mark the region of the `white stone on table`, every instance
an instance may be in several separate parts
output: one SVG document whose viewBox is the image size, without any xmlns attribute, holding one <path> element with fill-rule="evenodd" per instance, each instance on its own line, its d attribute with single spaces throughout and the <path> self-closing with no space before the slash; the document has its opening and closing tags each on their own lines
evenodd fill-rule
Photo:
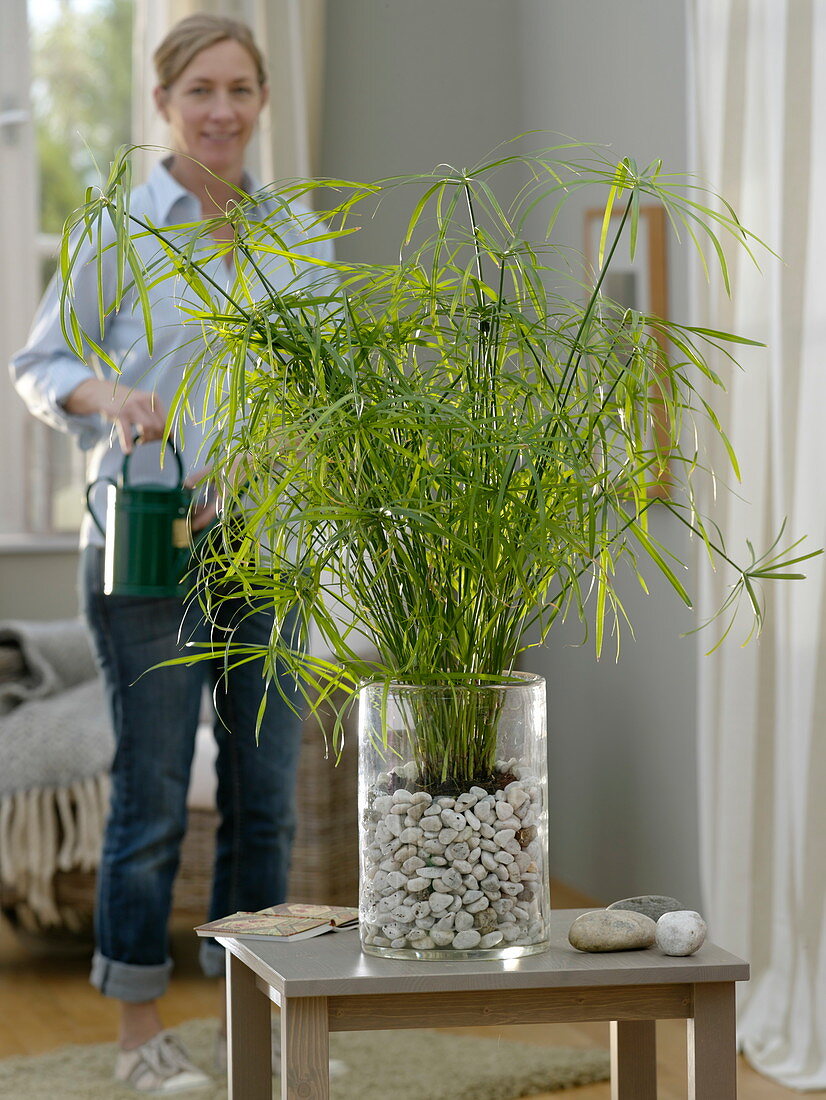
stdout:
<svg viewBox="0 0 826 1100">
<path fill-rule="evenodd" d="M 688 956 L 697 951 L 705 941 L 707 930 L 706 922 L 698 912 L 692 910 L 668 911 L 662 915 L 656 923 L 656 944 L 664 954 L 672 956 Z"/>
</svg>

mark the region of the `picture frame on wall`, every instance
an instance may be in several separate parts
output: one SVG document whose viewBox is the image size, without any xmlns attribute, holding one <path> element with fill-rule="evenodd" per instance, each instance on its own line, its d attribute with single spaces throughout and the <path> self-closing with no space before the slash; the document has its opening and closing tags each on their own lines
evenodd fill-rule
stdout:
<svg viewBox="0 0 826 1100">
<path fill-rule="evenodd" d="M 653 204 L 640 204 L 635 256 L 630 258 L 630 229 L 625 225 L 617 251 L 601 287 L 605 296 L 625 308 L 667 319 L 669 310 L 667 267 L 667 223 L 664 208 Z M 588 271 L 596 274 L 598 270 L 599 244 L 605 210 L 592 208 L 585 211 L 585 258 Z M 669 495 L 669 471 L 665 462 L 650 490 L 650 496 L 663 498 Z M 668 426 L 664 419 L 654 416 L 653 431 L 661 450 L 668 450 Z M 652 333 L 665 354 L 667 350 L 667 339 L 659 328 Z M 611 221 L 618 226 L 625 210 L 621 207 L 611 213 Z M 608 240 L 613 240 L 613 233 L 609 232 Z"/>
</svg>

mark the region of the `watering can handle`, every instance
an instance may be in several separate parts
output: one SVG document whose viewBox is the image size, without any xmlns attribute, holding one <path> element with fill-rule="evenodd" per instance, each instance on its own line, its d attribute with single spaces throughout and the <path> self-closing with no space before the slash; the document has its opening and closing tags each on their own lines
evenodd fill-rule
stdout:
<svg viewBox="0 0 826 1100">
<path fill-rule="evenodd" d="M 117 485 L 113 479 L 106 477 L 102 477 L 89 484 L 86 489 L 86 502 L 89 513 L 93 521 L 101 534 L 105 537 L 105 529 L 100 520 L 92 505 L 91 496 L 93 490 L 100 484 L 104 484 Z"/>
<path fill-rule="evenodd" d="M 179 487 L 183 485 L 184 479 L 184 468 L 182 459 L 177 449 L 171 439 L 167 442 L 176 461 L 178 469 L 178 483 Z M 128 472 L 131 454 L 125 454 L 122 469 L 122 477 L 124 486 L 128 483 Z M 136 434 L 132 443 L 138 443 L 140 440 L 140 436 Z"/>
</svg>

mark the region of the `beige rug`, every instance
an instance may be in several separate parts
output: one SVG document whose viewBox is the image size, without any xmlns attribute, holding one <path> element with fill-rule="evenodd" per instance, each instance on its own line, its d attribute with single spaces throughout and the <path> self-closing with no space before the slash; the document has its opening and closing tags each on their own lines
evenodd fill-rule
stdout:
<svg viewBox="0 0 826 1100">
<path fill-rule="evenodd" d="M 331 1100 L 429 1100 L 508 1100 L 609 1079 L 609 1057 L 606 1051 L 540 1047 L 519 1042 L 490 1040 L 421 1030 L 339 1033 L 330 1036 L 331 1057 L 346 1061 L 349 1071 L 331 1082 Z M 114 1044 L 67 1046 L 39 1056 L 17 1056 L 0 1061 L 0 1099 L 9 1100 L 134 1100 L 136 1094 L 113 1084 Z M 212 1072 L 215 1020 L 195 1020 L 176 1028 L 194 1059 L 206 1072 Z M 225 1100 L 226 1085 L 216 1079 L 214 1087 L 182 1094 L 197 1100 Z M 274 1097 L 281 1095 L 274 1081 Z"/>
</svg>

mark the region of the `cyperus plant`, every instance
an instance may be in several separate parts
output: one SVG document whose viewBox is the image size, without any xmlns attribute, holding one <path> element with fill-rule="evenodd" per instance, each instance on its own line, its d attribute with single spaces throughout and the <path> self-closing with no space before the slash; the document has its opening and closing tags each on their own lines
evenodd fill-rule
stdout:
<svg viewBox="0 0 826 1100">
<path fill-rule="evenodd" d="M 698 536 L 711 556 L 733 572 L 730 606 L 746 595 L 758 627 L 763 614 L 756 586 L 762 579 L 797 578 L 795 546 L 736 565 L 712 523 L 695 508 L 694 480 L 710 474 L 699 439 L 724 432 L 703 392 L 720 384 L 708 360 L 749 340 L 622 308 L 604 297 L 602 286 L 623 240 L 635 248 L 641 201 L 662 203 L 676 235 L 686 236 L 728 276 L 725 246 L 756 244 L 729 208 L 652 166 L 611 161 L 594 149 L 568 145 L 523 155 L 507 150 L 481 165 L 364 185 L 329 181 L 284 184 L 274 192 L 289 202 L 313 188 L 325 210 L 303 218 L 307 235 L 343 237 L 356 228 L 359 209 L 372 214 L 388 189 L 409 189 L 412 209 L 396 263 L 337 263 L 310 280 L 274 284 L 263 261 L 293 262 L 275 219 L 253 224 L 244 195 L 229 212 L 237 277 L 228 294 L 211 282 L 200 249 L 228 250 L 198 226 L 199 248 L 185 243 L 187 231 L 161 231 L 129 215 L 127 161 L 120 157 L 104 190 L 77 213 L 61 257 L 67 288 L 85 238 L 113 251 L 119 276 L 116 300 L 100 308 L 141 308 L 148 279 L 174 278 L 191 288 L 193 321 L 202 327 L 175 411 L 208 416 L 216 430 L 208 463 L 224 472 L 225 520 L 203 561 L 206 606 L 241 587 L 251 600 L 272 605 L 279 624 L 295 602 L 314 620 L 334 659 L 327 660 L 272 636 L 268 667 L 280 659 L 299 674 L 316 706 L 336 688 L 374 679 L 421 684 L 499 681 L 514 669 L 527 627 L 538 624 L 540 637 L 571 610 L 591 627 L 598 655 L 610 628 L 618 644 L 625 613 L 617 587 L 618 568 L 626 562 L 644 587 L 646 570 L 657 569 L 690 606 L 680 563 L 652 537 L 647 517 L 666 475 L 670 493 L 658 502 Z M 422 724 L 416 751 L 420 781 L 460 786 L 488 780 L 493 772 L 495 715 L 457 714 L 444 702 Z M 552 245 L 553 223 L 567 197 L 585 188 L 601 190 L 605 213 L 597 270 L 589 271 Z M 496 197 L 493 181 L 521 170 L 523 186 L 507 206 Z M 140 261 L 134 237 L 157 238 L 157 260 Z M 526 227 L 542 208 L 549 212 L 541 240 L 528 241 Z M 195 392 L 209 394 L 209 404 L 193 408 Z M 373 658 L 363 656 L 362 638 L 376 648 Z M 230 646 L 228 660 L 249 656 Z"/>
</svg>

